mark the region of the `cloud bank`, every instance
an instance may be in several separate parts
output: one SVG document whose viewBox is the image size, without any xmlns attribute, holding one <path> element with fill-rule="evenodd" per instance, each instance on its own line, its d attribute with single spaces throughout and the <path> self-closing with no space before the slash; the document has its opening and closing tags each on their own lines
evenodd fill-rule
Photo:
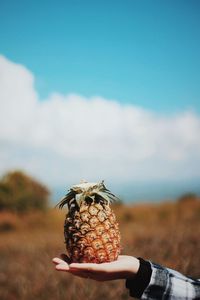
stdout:
<svg viewBox="0 0 200 300">
<path fill-rule="evenodd" d="M 194 111 L 187 111 L 174 115 L 161 115 L 133 105 L 122 105 L 117 101 L 95 96 L 90 98 L 86 98 L 80 95 L 74 94 L 63 95 L 58 93 L 53 93 L 46 99 L 40 101 L 34 86 L 34 75 L 23 66 L 10 61 L 3 56 L 0 56 L 0 171 L 2 175 L 5 171 L 15 168 L 23 169 L 52 186 L 75 183 L 83 178 L 90 180 L 99 180 L 104 179 L 110 183 L 156 180 L 174 180 L 200 177 L 200 118 Z"/>
</svg>

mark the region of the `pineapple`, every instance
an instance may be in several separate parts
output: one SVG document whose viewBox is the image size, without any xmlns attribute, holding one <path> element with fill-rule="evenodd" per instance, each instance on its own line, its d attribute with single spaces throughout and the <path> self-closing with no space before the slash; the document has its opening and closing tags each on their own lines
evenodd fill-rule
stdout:
<svg viewBox="0 0 200 300">
<path fill-rule="evenodd" d="M 61 209 L 66 203 L 68 206 L 68 212 L 66 216 L 64 227 L 64 234 L 67 252 L 71 262 L 88 263 L 90 262 L 95 263 L 111 262 L 117 259 L 120 252 L 120 235 L 118 225 L 114 214 L 109 205 L 113 201 L 117 199 L 105 186 L 103 181 L 100 183 L 81 182 L 80 184 L 72 186 L 68 194 L 58 204 Z"/>
</svg>

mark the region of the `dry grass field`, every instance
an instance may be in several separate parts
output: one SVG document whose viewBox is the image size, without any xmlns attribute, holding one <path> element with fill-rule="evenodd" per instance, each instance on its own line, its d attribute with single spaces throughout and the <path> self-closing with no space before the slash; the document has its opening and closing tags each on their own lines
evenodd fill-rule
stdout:
<svg viewBox="0 0 200 300">
<path fill-rule="evenodd" d="M 7 300 L 76 300 L 83 299 L 94 300 L 129 299 L 128 292 L 125 288 L 123 281 L 116 281 L 100 283 L 92 281 L 88 279 L 81 279 L 73 277 L 69 274 L 55 271 L 51 261 L 53 257 L 57 256 L 65 250 L 63 231 L 64 213 L 53 209 L 45 213 L 30 213 L 26 215 L 18 215 L 4 212 L 0 214 L 0 300 Z M 141 204 L 128 206 L 117 204 L 114 208 L 117 215 L 120 226 L 122 238 L 122 253 L 142 257 L 178 270 L 188 275 L 200 278 L 200 202 L 199 198 L 180 202 L 171 202 L 159 204 Z"/>
</svg>

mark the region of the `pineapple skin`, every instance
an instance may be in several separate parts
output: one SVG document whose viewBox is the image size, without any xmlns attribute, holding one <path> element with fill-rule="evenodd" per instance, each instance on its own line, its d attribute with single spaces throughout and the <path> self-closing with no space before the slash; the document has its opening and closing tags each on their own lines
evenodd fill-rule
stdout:
<svg viewBox="0 0 200 300">
<path fill-rule="evenodd" d="M 67 202 L 68 206 L 68 212 L 66 216 L 64 227 L 64 234 L 67 253 L 71 262 L 86 263 L 102 263 L 117 260 L 118 256 L 120 253 L 120 235 L 119 228 L 114 212 L 111 210 L 109 198 L 110 196 L 114 201 L 116 197 L 107 190 L 103 183 L 97 184 L 90 184 L 90 183 L 73 186 L 70 191 L 60 203 L 59 207 L 63 207 Z"/>
</svg>

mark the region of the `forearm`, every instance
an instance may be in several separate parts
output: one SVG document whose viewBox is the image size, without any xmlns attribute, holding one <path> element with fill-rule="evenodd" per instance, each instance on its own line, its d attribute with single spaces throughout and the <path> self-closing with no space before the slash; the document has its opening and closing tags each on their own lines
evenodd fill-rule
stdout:
<svg viewBox="0 0 200 300">
<path fill-rule="evenodd" d="M 130 296 L 135 297 L 141 299 L 200 299 L 200 281 L 192 279 L 181 274 L 173 270 L 165 268 L 159 265 L 140 259 L 140 266 L 137 274 L 134 279 L 126 279 L 126 286 L 130 292 Z"/>
</svg>

